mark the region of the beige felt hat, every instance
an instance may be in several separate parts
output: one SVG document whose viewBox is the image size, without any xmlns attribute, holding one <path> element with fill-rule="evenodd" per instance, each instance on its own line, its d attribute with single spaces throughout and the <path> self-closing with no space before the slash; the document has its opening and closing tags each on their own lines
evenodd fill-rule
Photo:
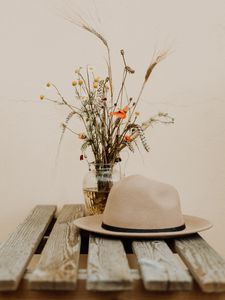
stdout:
<svg viewBox="0 0 225 300">
<path fill-rule="evenodd" d="M 170 185 L 152 180 L 140 175 L 133 175 L 124 178 L 113 186 L 110 192 L 103 214 L 99 215 L 84 217 L 76 220 L 75 223 L 79 228 L 100 234 L 125 237 L 169 237 L 186 235 L 209 229 L 213 225 L 207 220 L 193 216 L 183 215 L 181 211 L 180 201 L 178 193 L 176 189 Z"/>
</svg>

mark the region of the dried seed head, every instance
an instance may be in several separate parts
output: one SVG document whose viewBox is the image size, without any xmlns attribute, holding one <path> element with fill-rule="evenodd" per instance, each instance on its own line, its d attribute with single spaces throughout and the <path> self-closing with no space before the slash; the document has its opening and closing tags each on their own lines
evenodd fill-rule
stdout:
<svg viewBox="0 0 225 300">
<path fill-rule="evenodd" d="M 40 100 L 44 100 L 45 96 L 44 95 L 40 95 L 39 99 L 40 97 Z"/>
<path fill-rule="evenodd" d="M 79 74 L 82 68 L 83 67 L 79 67 L 79 68 L 75 70 L 75 74 Z"/>
<path fill-rule="evenodd" d="M 118 157 L 114 160 L 117 162 L 121 162 L 123 160 L 119 157 Z"/>
<path fill-rule="evenodd" d="M 135 72 L 135 70 L 128 66 L 126 66 L 126 70 L 131 74 L 134 74 Z"/>
<path fill-rule="evenodd" d="M 78 83 L 80 86 L 83 85 L 83 80 L 80 79 L 78 82 Z"/>
<path fill-rule="evenodd" d="M 120 52 L 123 57 L 124 55 L 124 50 L 122 49 L 121 48 Z"/>
<path fill-rule="evenodd" d="M 168 113 L 159 112 L 158 115 L 160 117 L 167 117 L 168 115 Z"/>
<path fill-rule="evenodd" d="M 79 139 L 86 139 L 86 137 L 87 137 L 85 133 L 81 133 L 78 135 Z"/>
<path fill-rule="evenodd" d="M 49 81 L 46 85 L 47 87 L 51 87 L 51 83 Z"/>
<path fill-rule="evenodd" d="M 76 86 L 77 85 L 77 81 L 75 80 L 73 81 L 72 82 L 72 86 Z"/>
</svg>

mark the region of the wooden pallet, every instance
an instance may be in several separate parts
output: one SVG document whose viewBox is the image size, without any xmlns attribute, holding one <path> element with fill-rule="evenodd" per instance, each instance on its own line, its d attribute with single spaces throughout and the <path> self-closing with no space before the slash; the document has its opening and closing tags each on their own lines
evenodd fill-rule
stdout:
<svg viewBox="0 0 225 300">
<path fill-rule="evenodd" d="M 79 231 L 74 224 L 74 219 L 84 216 L 84 207 L 80 204 L 75 205 L 65 205 L 56 218 L 56 206 L 46 205 L 37 205 L 29 215 L 0 247 L 0 299 L 72 299 L 76 297 L 80 299 L 99 299 L 110 295 L 110 299 L 154 299 L 158 297 L 162 299 L 201 299 L 204 295 L 204 299 L 225 299 L 225 260 L 204 240 L 197 234 L 182 238 L 162 240 L 147 239 L 143 240 L 119 239 L 100 236 Z"/>
</svg>

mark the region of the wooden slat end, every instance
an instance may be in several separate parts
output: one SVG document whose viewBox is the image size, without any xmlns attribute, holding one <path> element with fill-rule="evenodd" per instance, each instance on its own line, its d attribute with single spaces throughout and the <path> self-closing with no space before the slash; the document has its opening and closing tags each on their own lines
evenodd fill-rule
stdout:
<svg viewBox="0 0 225 300">
<path fill-rule="evenodd" d="M 33 280 L 32 282 L 28 282 L 28 289 L 32 290 L 41 291 L 71 291 L 75 290 L 77 285 L 76 285 L 75 281 L 74 283 L 70 282 L 66 282 L 60 281 L 62 282 L 44 281 L 37 281 Z"/>
<path fill-rule="evenodd" d="M 13 291 L 17 290 L 19 283 L 15 280 L 1 280 L 0 283 L 0 289 L 1 293 L 3 291 Z"/>
<path fill-rule="evenodd" d="M 117 291 L 132 290 L 133 286 L 133 282 L 131 281 L 109 282 L 105 281 L 97 282 L 96 281 L 92 282 L 91 281 L 87 281 L 86 285 L 86 289 L 90 291 Z"/>
</svg>

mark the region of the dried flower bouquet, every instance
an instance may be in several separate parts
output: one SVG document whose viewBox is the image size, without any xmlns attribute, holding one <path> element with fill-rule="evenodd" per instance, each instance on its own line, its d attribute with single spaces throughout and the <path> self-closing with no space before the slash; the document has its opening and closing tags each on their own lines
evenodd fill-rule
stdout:
<svg viewBox="0 0 225 300">
<path fill-rule="evenodd" d="M 62 138 L 66 130 L 68 130 L 76 135 L 82 140 L 80 160 L 86 159 L 89 164 L 92 163 L 104 165 L 113 164 L 121 160 L 120 155 L 121 151 L 126 147 L 133 153 L 137 144 L 137 139 L 139 138 L 145 150 L 149 151 L 150 148 L 147 142 L 144 131 L 150 126 L 158 122 L 166 124 L 174 123 L 174 119 L 170 117 L 167 113 L 160 112 L 156 115 L 151 117 L 143 123 L 139 121 L 139 114 L 137 107 L 146 84 L 147 83 L 154 68 L 167 56 L 168 52 L 166 51 L 155 56 L 148 67 L 139 93 L 136 98 L 128 97 L 126 89 L 126 80 L 128 76 L 132 76 L 135 72 L 126 62 L 124 50 L 120 51 L 123 63 L 123 77 L 120 89 L 116 95 L 114 91 L 113 86 L 110 50 L 107 40 L 93 28 L 83 21 L 78 25 L 98 38 L 106 48 L 107 52 L 107 77 L 102 79 L 96 77 L 92 68 L 88 66 L 84 71 L 81 67 L 75 71 L 77 79 L 72 82 L 75 94 L 75 101 L 71 102 L 67 101 L 56 86 L 52 83 L 47 83 L 47 87 L 53 87 L 56 91 L 58 95 L 58 100 L 53 100 L 41 95 L 39 99 L 51 101 L 66 107 L 69 111 L 65 120 L 62 124 L 62 133 L 59 145 L 61 144 Z M 73 117 L 80 119 L 84 127 L 84 132 L 77 132 L 68 125 Z M 90 159 L 87 154 L 88 147 L 94 156 Z"/>
</svg>

